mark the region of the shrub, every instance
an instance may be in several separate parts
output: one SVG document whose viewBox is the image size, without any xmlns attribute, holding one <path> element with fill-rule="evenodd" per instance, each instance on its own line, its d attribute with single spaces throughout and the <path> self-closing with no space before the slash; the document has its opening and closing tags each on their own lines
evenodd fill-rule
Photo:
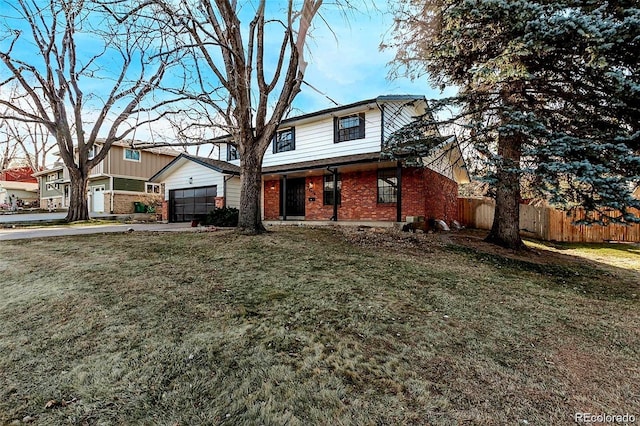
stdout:
<svg viewBox="0 0 640 426">
<path fill-rule="evenodd" d="M 205 219 L 202 223 L 206 225 L 210 225 L 224 227 L 236 227 L 238 223 L 239 210 L 235 208 L 224 207 L 222 208 L 217 208 L 213 210 L 207 215 Z"/>
</svg>

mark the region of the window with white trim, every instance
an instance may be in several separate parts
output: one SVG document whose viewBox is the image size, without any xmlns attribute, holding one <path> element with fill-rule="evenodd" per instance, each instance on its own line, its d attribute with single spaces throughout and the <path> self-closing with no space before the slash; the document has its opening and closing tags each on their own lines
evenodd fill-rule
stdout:
<svg viewBox="0 0 640 426">
<path fill-rule="evenodd" d="M 141 160 L 141 154 L 140 150 L 131 149 L 129 148 L 125 148 L 124 155 L 124 159 L 128 161 L 133 161 L 140 162 Z"/>
<path fill-rule="evenodd" d="M 161 185 L 156 183 L 146 183 L 145 187 L 146 189 L 146 193 L 150 193 L 157 194 L 161 193 Z"/>
<path fill-rule="evenodd" d="M 365 113 L 356 114 L 340 117 L 334 117 L 334 143 L 335 143 L 359 139 L 363 139 L 365 136 Z"/>
<path fill-rule="evenodd" d="M 88 153 L 88 157 L 86 157 L 90 160 L 94 158 L 98 153 L 100 149 L 100 147 L 96 145 L 94 145 L 89 149 Z"/>
</svg>

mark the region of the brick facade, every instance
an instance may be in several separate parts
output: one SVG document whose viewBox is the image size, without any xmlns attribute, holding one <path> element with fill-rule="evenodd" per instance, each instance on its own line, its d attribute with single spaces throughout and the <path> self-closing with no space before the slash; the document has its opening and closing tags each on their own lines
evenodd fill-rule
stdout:
<svg viewBox="0 0 640 426">
<path fill-rule="evenodd" d="M 161 220 L 163 221 L 167 221 L 169 220 L 168 213 L 169 211 L 168 206 L 168 202 L 167 200 L 163 200 L 162 202 L 161 213 Z"/>
<path fill-rule="evenodd" d="M 443 219 L 448 223 L 457 218 L 457 183 L 429 169 L 405 168 L 402 172 L 402 221 L 406 220 L 406 216 L 423 216 L 429 218 Z M 377 202 L 377 169 L 350 173 L 342 173 L 341 203 L 338 207 L 338 220 L 397 221 L 397 203 L 381 204 Z M 333 215 L 333 205 L 323 205 L 323 176 L 306 177 L 305 188 L 306 193 L 305 208 L 305 219 L 310 220 L 329 220 Z M 265 181 L 264 192 L 264 211 L 266 220 L 278 220 L 280 213 L 280 182 L 276 180 Z"/>
<path fill-rule="evenodd" d="M 277 220 L 279 216 L 279 204 L 280 180 L 268 180 L 264 182 L 264 215 L 266 220 Z"/>
</svg>

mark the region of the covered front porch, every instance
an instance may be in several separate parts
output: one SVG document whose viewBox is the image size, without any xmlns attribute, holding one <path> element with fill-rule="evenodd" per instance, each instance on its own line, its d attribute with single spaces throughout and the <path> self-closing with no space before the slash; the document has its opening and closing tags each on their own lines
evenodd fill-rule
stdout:
<svg viewBox="0 0 640 426">
<path fill-rule="evenodd" d="M 402 180 L 403 168 L 398 162 L 381 160 L 378 152 L 298 164 L 265 168 L 263 172 L 263 219 L 268 222 L 294 222 L 317 223 L 345 221 L 350 222 L 399 222 L 403 221 L 402 204 Z"/>
</svg>

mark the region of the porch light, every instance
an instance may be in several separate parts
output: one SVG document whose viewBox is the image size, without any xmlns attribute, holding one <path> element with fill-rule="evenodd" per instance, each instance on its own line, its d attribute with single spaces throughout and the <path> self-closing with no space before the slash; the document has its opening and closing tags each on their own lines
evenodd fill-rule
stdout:
<svg viewBox="0 0 640 426">
<path fill-rule="evenodd" d="M 309 186 L 308 184 L 310 190 L 313 189 L 314 185 L 313 182 L 309 182 Z"/>
</svg>

